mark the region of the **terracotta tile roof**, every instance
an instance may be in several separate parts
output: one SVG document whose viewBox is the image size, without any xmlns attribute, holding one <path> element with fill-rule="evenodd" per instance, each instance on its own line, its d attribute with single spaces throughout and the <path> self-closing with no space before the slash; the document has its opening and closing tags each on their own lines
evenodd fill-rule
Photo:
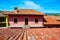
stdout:
<svg viewBox="0 0 60 40">
<path fill-rule="evenodd" d="M 0 17 L 6 17 L 8 15 L 4 15 L 3 13 L 0 13 Z"/>
<path fill-rule="evenodd" d="M 4 14 L 15 14 L 26 15 L 45 15 L 43 13 L 30 9 L 21 9 L 16 12 L 18 13 L 14 13 L 14 11 L 12 12 L 4 12 Z"/>
<path fill-rule="evenodd" d="M 55 17 L 47 16 L 44 16 L 44 19 L 47 21 L 43 23 L 46 24 L 53 24 L 51 25 L 55 24 L 58 25 L 56 24 L 60 24 L 60 22 L 57 21 L 57 18 L 56 20 Z M 56 18 L 58 17 L 56 15 L 56 17 Z M 59 19 L 60 19 L 60 18 L 59 17 Z"/>
<path fill-rule="evenodd" d="M 49 16 L 55 19 L 56 20 L 60 20 L 60 16 Z"/>
<path fill-rule="evenodd" d="M 60 40 L 60 28 L 38 28 L 26 29 L 11 29 L 3 28 L 1 29 L 0 27 L 0 40 Z"/>
</svg>

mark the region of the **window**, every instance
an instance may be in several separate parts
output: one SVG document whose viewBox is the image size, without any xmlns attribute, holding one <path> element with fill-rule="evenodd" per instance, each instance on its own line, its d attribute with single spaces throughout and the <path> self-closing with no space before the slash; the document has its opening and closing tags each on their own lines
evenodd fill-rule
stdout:
<svg viewBox="0 0 60 40">
<path fill-rule="evenodd" d="M 6 20 L 6 18 L 4 17 L 0 17 L 0 22 L 5 22 Z"/>
<path fill-rule="evenodd" d="M 17 18 L 14 18 L 14 23 L 17 23 Z"/>
<path fill-rule="evenodd" d="M 35 23 L 38 23 L 38 18 L 35 18 Z"/>
<path fill-rule="evenodd" d="M 6 23 L 0 23 L 0 27 L 5 27 L 6 25 Z"/>
</svg>

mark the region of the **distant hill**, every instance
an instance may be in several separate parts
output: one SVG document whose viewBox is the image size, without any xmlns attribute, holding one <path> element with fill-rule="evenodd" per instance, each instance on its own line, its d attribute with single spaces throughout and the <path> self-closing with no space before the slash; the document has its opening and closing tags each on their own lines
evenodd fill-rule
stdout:
<svg viewBox="0 0 60 40">
<path fill-rule="evenodd" d="M 4 12 L 5 11 L 1 11 L 0 9 L 0 13 Z"/>
<path fill-rule="evenodd" d="M 56 16 L 60 16 L 60 13 L 44 13 L 47 15 Z"/>
<path fill-rule="evenodd" d="M 6 12 L 10 12 L 8 11 L 1 11 L 0 9 L 0 13 Z"/>
</svg>

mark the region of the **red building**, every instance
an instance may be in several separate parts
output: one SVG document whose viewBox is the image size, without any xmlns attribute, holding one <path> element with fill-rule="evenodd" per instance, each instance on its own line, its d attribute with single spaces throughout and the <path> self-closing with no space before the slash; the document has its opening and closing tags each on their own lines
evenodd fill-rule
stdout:
<svg viewBox="0 0 60 40">
<path fill-rule="evenodd" d="M 22 9 L 18 10 L 15 6 L 14 11 L 15 12 L 5 12 L 4 14 L 8 15 L 8 18 L 10 26 L 8 27 L 22 27 L 26 25 L 30 26 L 31 27 L 44 27 L 43 24 L 43 15 L 45 14 L 35 11 L 36 10 L 26 9 Z"/>
</svg>

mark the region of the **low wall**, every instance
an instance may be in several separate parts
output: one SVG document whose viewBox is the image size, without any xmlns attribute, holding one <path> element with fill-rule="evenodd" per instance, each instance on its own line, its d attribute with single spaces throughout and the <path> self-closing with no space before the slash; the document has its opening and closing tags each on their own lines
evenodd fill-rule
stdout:
<svg viewBox="0 0 60 40">
<path fill-rule="evenodd" d="M 43 25 L 47 28 L 56 28 L 54 27 L 59 28 L 60 26 L 60 25 Z"/>
</svg>

